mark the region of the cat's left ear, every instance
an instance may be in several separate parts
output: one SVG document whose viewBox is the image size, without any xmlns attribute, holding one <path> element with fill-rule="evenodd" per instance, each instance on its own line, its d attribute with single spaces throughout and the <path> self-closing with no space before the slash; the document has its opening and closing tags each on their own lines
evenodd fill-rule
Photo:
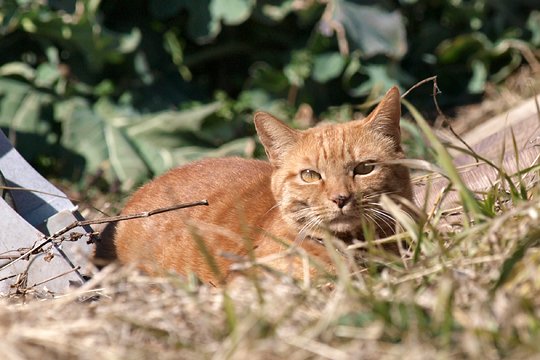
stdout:
<svg viewBox="0 0 540 360">
<path fill-rule="evenodd" d="M 378 105 L 362 122 L 366 125 L 386 135 L 391 137 L 399 143 L 400 141 L 400 125 L 401 107 L 399 90 L 395 85 L 387 92 L 382 100 Z"/>
<path fill-rule="evenodd" d="M 271 163 L 277 166 L 279 166 L 283 155 L 287 152 L 290 147 L 296 143 L 300 135 L 298 131 L 291 128 L 270 114 L 263 112 L 257 112 L 254 116 L 254 121 L 257 133 L 265 149 L 267 155 Z"/>
</svg>

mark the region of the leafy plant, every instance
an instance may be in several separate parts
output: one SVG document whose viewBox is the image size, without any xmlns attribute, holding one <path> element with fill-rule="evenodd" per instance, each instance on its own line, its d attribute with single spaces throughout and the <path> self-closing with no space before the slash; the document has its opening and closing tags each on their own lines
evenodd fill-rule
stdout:
<svg viewBox="0 0 540 360">
<path fill-rule="evenodd" d="M 63 176 L 76 180 L 98 175 L 110 182 L 121 181 L 125 190 L 173 166 L 204 156 L 228 155 L 257 156 L 263 153 L 255 144 L 251 112 L 265 109 L 286 120 L 292 119 L 301 104 L 310 104 L 316 114 L 328 118 L 347 118 L 366 100 L 371 101 L 396 82 L 404 88 L 430 75 L 437 74 L 447 103 L 482 92 L 487 81 L 500 82 L 524 61 L 537 61 L 535 52 L 540 43 L 540 15 L 527 1 L 488 3 L 478 0 L 468 2 L 412 0 L 398 2 L 298 0 L 239 0 L 169 1 L 166 6 L 157 0 L 141 1 L 58 0 L 43 2 L 4 0 L 0 9 L 0 126 L 7 131 L 22 153 L 48 175 Z"/>
</svg>

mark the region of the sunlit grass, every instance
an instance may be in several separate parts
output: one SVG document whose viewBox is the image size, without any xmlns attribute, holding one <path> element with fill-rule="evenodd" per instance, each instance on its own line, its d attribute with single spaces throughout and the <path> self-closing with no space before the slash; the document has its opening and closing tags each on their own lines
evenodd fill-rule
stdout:
<svg viewBox="0 0 540 360">
<path fill-rule="evenodd" d="M 539 167 L 535 164 L 507 175 L 502 167 L 492 163 L 487 166 L 498 171 L 497 181 L 478 194 L 468 189 L 446 148 L 433 134 L 423 119 L 410 108 L 424 135 L 429 140 L 436 163 L 432 169 L 416 162 L 424 171 L 435 170 L 443 173 L 450 182 L 442 198 L 452 189 L 458 193 L 459 202 L 452 211 L 439 207 L 416 220 L 403 214 L 396 199 L 384 198 L 381 205 L 398 220 L 403 231 L 386 239 L 373 239 L 346 247 L 331 238 L 324 239 L 337 270 L 333 276 L 314 279 L 293 279 L 266 266 L 265 260 L 247 256 L 245 263 L 237 266 L 237 272 L 247 274 L 216 288 L 174 275 L 157 278 L 146 277 L 130 269 L 107 268 L 79 290 L 57 299 L 21 305 L 17 298 L 5 299 L 0 309 L 1 357 L 6 359 L 25 358 L 57 359 L 78 357 L 129 358 L 303 359 L 310 358 L 348 359 L 423 358 L 534 358 L 540 349 L 540 208 L 537 183 Z M 217 260 L 200 237 L 197 242 L 217 278 L 224 280 L 216 265 Z M 399 242 L 399 255 L 383 251 L 380 245 Z M 300 256 L 309 265 L 317 262 L 292 248 L 285 256 Z M 481 162 L 485 160 L 480 154 L 473 154 Z M 519 155 L 518 146 L 513 145 L 515 155 Z M 417 203 L 419 209 L 432 208 Z"/>
</svg>

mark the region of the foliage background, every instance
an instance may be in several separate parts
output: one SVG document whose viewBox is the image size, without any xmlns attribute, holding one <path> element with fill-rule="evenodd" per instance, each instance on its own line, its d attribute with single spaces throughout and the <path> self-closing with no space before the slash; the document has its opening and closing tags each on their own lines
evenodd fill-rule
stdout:
<svg viewBox="0 0 540 360">
<path fill-rule="evenodd" d="M 437 75 L 445 96 L 440 99 L 443 107 L 473 101 L 482 95 L 487 82 L 500 83 L 523 63 L 534 61 L 540 44 L 540 15 L 535 0 L 494 1 L 426 0 L 365 1 L 342 0 L 169 0 L 100 1 L 96 0 L 0 0 L 0 125 L 24 156 L 48 176 L 61 176 L 80 183 L 122 184 L 124 190 L 173 166 L 204 156 L 232 155 L 261 156 L 261 150 L 256 143 L 251 117 L 253 110 L 267 110 L 299 127 L 309 125 L 311 108 L 318 119 L 348 120 L 396 82 L 404 89 L 429 76 Z M 424 96 L 414 100 L 418 104 L 427 101 Z"/>
</svg>

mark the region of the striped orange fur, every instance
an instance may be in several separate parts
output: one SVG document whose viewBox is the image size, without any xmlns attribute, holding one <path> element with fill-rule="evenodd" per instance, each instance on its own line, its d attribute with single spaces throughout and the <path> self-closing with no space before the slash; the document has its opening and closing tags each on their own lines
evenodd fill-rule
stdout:
<svg viewBox="0 0 540 360">
<path fill-rule="evenodd" d="M 277 256 L 291 246 L 299 246 L 331 269 L 332 265 L 325 247 L 317 240 L 331 233 L 345 241 L 362 237 L 362 227 L 367 221 L 375 224 L 379 235 L 389 235 L 394 230 L 387 214 L 381 215 L 377 202 L 381 194 L 395 194 L 410 200 L 412 195 L 408 168 L 383 162 L 405 157 L 400 145 L 400 92 L 394 86 L 367 118 L 346 123 L 319 126 L 304 131 L 294 130 L 267 113 L 255 113 L 256 130 L 268 156 L 269 162 L 236 158 L 206 159 L 174 169 L 143 186 L 131 197 L 122 213 L 134 213 L 207 198 L 210 206 L 173 211 L 147 218 L 125 221 L 118 224 L 114 235 L 117 257 L 124 263 L 138 263 L 141 268 L 150 273 L 173 271 L 183 274 L 193 272 L 204 281 L 218 283 L 229 278 L 231 263 L 244 260 L 250 253 L 259 259 L 265 258 L 272 259 L 268 264 L 274 268 L 301 276 L 302 264 L 300 260 Z M 209 265 L 207 256 L 201 253 L 201 245 L 210 253 L 221 276 Z"/>
</svg>

